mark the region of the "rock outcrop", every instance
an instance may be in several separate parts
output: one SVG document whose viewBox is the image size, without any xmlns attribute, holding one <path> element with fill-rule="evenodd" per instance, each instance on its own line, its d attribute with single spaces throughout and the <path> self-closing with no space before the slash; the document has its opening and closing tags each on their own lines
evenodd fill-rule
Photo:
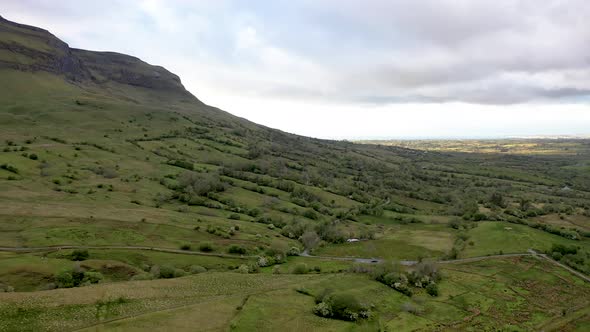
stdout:
<svg viewBox="0 0 590 332">
<path fill-rule="evenodd" d="M 151 89 L 170 91 L 185 95 L 191 95 L 185 89 L 178 76 L 159 66 L 153 66 L 135 57 L 112 52 L 97 52 L 71 48 L 65 43 L 46 30 L 9 21 L 0 16 L 0 68 L 9 68 L 24 71 L 44 71 L 63 76 L 68 80 L 74 82 L 90 82 L 98 84 L 113 82 Z"/>
</svg>

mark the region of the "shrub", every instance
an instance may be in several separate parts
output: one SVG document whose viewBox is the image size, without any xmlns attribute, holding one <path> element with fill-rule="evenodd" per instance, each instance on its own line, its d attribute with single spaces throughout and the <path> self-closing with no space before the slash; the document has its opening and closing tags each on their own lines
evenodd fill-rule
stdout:
<svg viewBox="0 0 590 332">
<path fill-rule="evenodd" d="M 287 255 L 288 256 L 298 256 L 300 253 L 300 249 L 297 247 L 292 247 L 288 250 Z"/>
<path fill-rule="evenodd" d="M 89 254 L 88 250 L 82 249 L 78 249 L 80 250 L 75 250 L 71 253 L 70 258 L 73 261 L 83 261 L 89 258 Z"/>
<path fill-rule="evenodd" d="M 553 259 L 558 261 L 562 259 L 563 255 L 559 252 L 557 251 L 553 251 L 555 252 L 552 252 L 551 256 Z"/>
<path fill-rule="evenodd" d="M 15 167 L 8 164 L 2 164 L 1 166 L 0 164 L 0 169 L 3 169 L 9 172 L 11 172 L 15 174 L 19 174 L 19 170 Z"/>
<path fill-rule="evenodd" d="M 186 275 L 186 272 L 183 270 L 179 268 L 175 268 L 173 272 L 173 276 L 174 278 L 181 277 Z"/>
<path fill-rule="evenodd" d="M 99 272 L 85 272 L 84 275 L 84 277 L 82 281 L 84 283 L 89 283 L 91 284 L 98 283 L 103 279 L 103 275 Z"/>
<path fill-rule="evenodd" d="M 175 271 L 176 269 L 174 267 L 166 265 L 164 265 L 159 268 L 159 276 L 157 277 L 164 278 L 171 278 L 175 277 Z"/>
<path fill-rule="evenodd" d="M 154 266 L 151 266 L 150 271 L 149 271 L 152 277 L 155 278 L 159 278 L 160 276 L 160 266 L 156 265 L 152 265 Z"/>
<path fill-rule="evenodd" d="M 71 271 L 67 270 L 64 270 L 60 272 L 55 276 L 55 281 L 58 287 L 61 288 L 70 288 L 75 286 L 74 278 L 73 277 Z"/>
<path fill-rule="evenodd" d="M 246 254 L 246 249 L 240 246 L 236 245 L 232 245 L 228 248 L 228 252 L 232 254 Z"/>
<path fill-rule="evenodd" d="M 270 260 L 266 257 L 262 256 L 258 258 L 257 262 L 258 266 L 263 267 L 265 267 L 271 265 Z"/>
<path fill-rule="evenodd" d="M 238 267 L 237 272 L 245 274 L 248 274 L 250 272 L 249 269 L 248 265 L 243 264 Z"/>
<path fill-rule="evenodd" d="M 573 254 L 575 255 L 576 254 L 578 250 L 577 247 L 573 246 L 569 246 L 560 244 L 553 244 L 551 249 L 550 252 L 558 252 L 562 254 L 562 255 Z"/>
<path fill-rule="evenodd" d="M 350 321 L 356 321 L 365 318 L 369 318 L 370 314 L 369 310 L 363 305 L 362 305 L 354 295 L 346 293 L 337 293 L 323 296 L 321 301 L 314 306 L 314 313 L 319 316 L 324 317 L 333 318 Z"/>
<path fill-rule="evenodd" d="M 307 231 L 301 235 L 300 240 L 307 250 L 311 250 L 317 247 L 320 242 L 320 239 L 317 233 L 312 231 Z"/>
<path fill-rule="evenodd" d="M 426 290 L 427 294 L 428 294 L 435 297 L 439 295 L 438 288 L 436 283 L 430 283 L 426 288 Z"/>
<path fill-rule="evenodd" d="M 331 317 L 333 314 L 331 308 L 331 307 L 328 303 L 324 302 L 317 303 L 313 310 L 314 314 L 315 314 L 321 317 Z"/>
<path fill-rule="evenodd" d="M 304 210 L 303 216 L 310 219 L 315 220 L 317 220 L 319 218 L 317 213 L 313 210 L 306 210 L 305 212 Z"/>
<path fill-rule="evenodd" d="M 208 270 L 204 267 L 199 265 L 193 265 L 191 266 L 190 266 L 189 270 L 191 274 L 197 274 L 206 272 Z"/>
<path fill-rule="evenodd" d="M 186 243 L 184 245 L 183 243 L 180 247 L 181 250 L 187 250 L 187 251 L 191 249 L 191 245 Z"/>
<path fill-rule="evenodd" d="M 308 268 L 307 264 L 303 263 L 298 263 L 293 269 L 292 273 L 297 274 L 305 274 L 309 272 L 309 268 Z"/>
<path fill-rule="evenodd" d="M 219 192 L 225 190 L 225 185 L 220 181 L 219 175 L 215 174 L 202 174 L 194 172 L 187 172 L 182 173 L 178 181 L 181 190 L 190 197 L 197 196 L 203 196 L 210 193 Z"/>
<path fill-rule="evenodd" d="M 208 242 L 204 242 L 199 245 L 199 250 L 203 252 L 211 252 L 215 249 L 214 248 L 212 244 L 213 243 Z"/>
<path fill-rule="evenodd" d="M 29 155 L 29 159 L 34 160 L 38 160 L 38 156 L 35 154 L 33 153 Z"/>
</svg>

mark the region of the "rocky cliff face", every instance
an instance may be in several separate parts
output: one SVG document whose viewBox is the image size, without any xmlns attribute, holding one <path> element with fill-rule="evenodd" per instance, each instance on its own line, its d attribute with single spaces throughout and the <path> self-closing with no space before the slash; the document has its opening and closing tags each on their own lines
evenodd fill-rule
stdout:
<svg viewBox="0 0 590 332">
<path fill-rule="evenodd" d="M 113 82 L 151 89 L 163 90 L 175 92 L 185 95 L 190 95 L 183 86 L 178 76 L 159 66 L 152 66 L 135 57 L 111 52 L 96 52 L 70 48 L 67 44 L 56 37 L 46 30 L 9 21 L 0 16 L 0 69 L 7 68 L 25 71 L 44 71 L 63 76 L 68 80 L 75 82 L 90 82 L 98 84 Z"/>
</svg>

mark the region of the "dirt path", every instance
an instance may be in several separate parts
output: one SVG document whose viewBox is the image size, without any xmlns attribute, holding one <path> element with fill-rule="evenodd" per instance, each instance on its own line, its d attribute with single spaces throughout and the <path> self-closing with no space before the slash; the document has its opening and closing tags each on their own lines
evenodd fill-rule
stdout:
<svg viewBox="0 0 590 332">
<path fill-rule="evenodd" d="M 194 255 L 242 259 L 253 258 L 257 256 L 234 255 L 224 254 L 207 253 L 187 250 L 141 246 L 86 246 L 64 245 L 59 246 L 37 247 L 0 247 L 0 252 L 15 252 L 19 253 L 34 252 L 59 251 L 63 249 L 95 249 L 102 250 L 114 249 L 127 250 L 143 250 L 154 251 L 178 254 Z"/>
<path fill-rule="evenodd" d="M 177 249 L 142 246 L 84 246 L 62 245 L 60 246 L 34 247 L 0 247 L 0 252 L 15 252 L 19 253 L 34 252 L 57 251 L 64 249 L 97 249 L 144 250 L 180 254 L 208 256 L 226 258 L 248 259 L 258 257 L 242 255 L 240 256 L 225 254 L 206 253 L 194 251 Z M 542 258 L 564 269 L 590 283 L 590 277 L 563 264 L 554 260 L 546 255 L 530 249 L 525 253 L 517 253 L 482 256 L 450 260 L 444 260 L 434 261 L 438 264 L 444 264 L 465 263 L 498 258 L 530 256 Z M 306 257 L 333 260 L 348 261 L 369 264 L 376 264 L 385 261 L 384 259 L 376 258 L 341 257 L 331 256 L 318 256 L 310 255 L 306 249 L 300 256 Z M 406 266 L 412 266 L 419 262 L 415 260 L 399 260 L 400 264 Z"/>
</svg>

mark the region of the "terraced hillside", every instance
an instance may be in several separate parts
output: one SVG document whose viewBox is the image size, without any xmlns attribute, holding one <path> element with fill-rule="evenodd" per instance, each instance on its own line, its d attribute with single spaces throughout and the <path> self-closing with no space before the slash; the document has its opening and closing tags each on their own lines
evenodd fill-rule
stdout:
<svg viewBox="0 0 590 332">
<path fill-rule="evenodd" d="M 194 324 L 204 320 L 203 303 L 214 302 L 219 321 L 211 321 L 211 329 L 260 329 L 260 317 L 303 317 L 298 326 L 340 330 L 352 328 L 446 328 L 475 326 L 536 328 L 548 323 L 575 328 L 588 323 L 588 296 L 575 299 L 575 294 L 587 294 L 589 286 L 558 266 L 531 257 L 516 261 L 517 272 L 502 259 L 464 265 L 467 272 L 446 267 L 440 287 L 444 304 L 426 293 L 426 287 L 411 286 L 414 297 L 388 286 L 378 266 L 353 264 L 350 257 L 402 260 L 438 260 L 537 250 L 583 273 L 590 273 L 590 142 L 577 140 L 576 153 L 553 146 L 550 154 L 477 154 L 424 151 L 393 146 L 310 139 L 258 125 L 204 104 L 184 89 L 177 75 L 124 54 L 73 49 L 45 30 L 0 20 L 0 290 L 16 292 L 0 295 L 1 330 L 45 330 L 72 329 L 105 323 L 113 329 L 137 326 L 131 318 L 152 310 L 168 310 L 138 318 L 147 325 L 152 319 L 178 321 L 177 313 L 198 311 Z M 313 315 L 314 300 L 331 282 L 337 291 L 366 288 L 367 294 L 381 294 L 373 305 L 371 317 L 358 324 Z M 522 304 L 522 315 L 513 319 L 499 284 Z M 547 284 L 563 302 L 558 305 L 547 300 L 547 292 L 537 306 L 533 294 Z M 56 296 L 64 300 L 51 310 L 46 307 Z M 220 282 L 240 288 L 227 294 Z M 198 283 L 212 286 L 216 291 L 196 289 Z M 40 295 L 46 302 L 35 304 L 28 299 Z M 283 309 L 275 301 L 283 296 L 288 299 Z M 480 269 L 502 270 L 492 276 Z M 363 302 L 370 301 L 366 294 L 356 291 Z M 539 271 L 549 271 L 554 277 L 543 276 Z M 564 303 L 575 301 L 573 310 Z"/>
</svg>

